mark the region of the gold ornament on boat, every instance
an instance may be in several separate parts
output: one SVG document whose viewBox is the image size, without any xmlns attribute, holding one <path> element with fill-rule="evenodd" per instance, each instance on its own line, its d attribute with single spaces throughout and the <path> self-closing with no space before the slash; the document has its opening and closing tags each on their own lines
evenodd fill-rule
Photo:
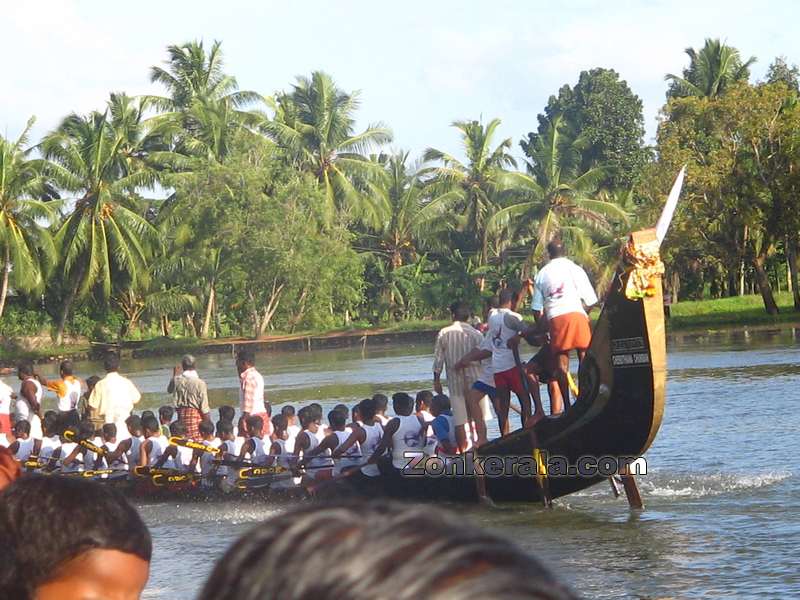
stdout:
<svg viewBox="0 0 800 600">
<path fill-rule="evenodd" d="M 656 278 L 664 275 L 664 265 L 660 258 L 659 247 L 659 242 L 656 238 L 652 241 L 636 244 L 631 237 L 623 250 L 623 258 L 627 266 L 624 277 L 624 295 L 630 300 L 653 296 L 655 292 Z"/>
</svg>

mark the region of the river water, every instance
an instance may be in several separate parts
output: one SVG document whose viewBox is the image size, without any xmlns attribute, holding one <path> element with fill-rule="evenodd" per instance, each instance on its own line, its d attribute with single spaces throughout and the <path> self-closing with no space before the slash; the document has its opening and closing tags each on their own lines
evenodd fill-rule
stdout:
<svg viewBox="0 0 800 600">
<path fill-rule="evenodd" d="M 630 514 L 624 498 L 614 499 L 607 484 L 558 500 L 553 511 L 526 505 L 504 505 L 494 509 L 458 506 L 461 517 L 513 540 L 542 559 L 578 592 L 588 598 L 800 597 L 800 467 L 796 461 L 800 448 L 800 329 L 787 329 L 680 336 L 669 339 L 668 401 L 662 429 L 647 455 L 649 474 L 638 478 L 647 509 L 641 514 Z M 431 348 L 415 345 L 353 349 L 266 354 L 257 357 L 273 404 L 321 402 L 326 410 L 338 401 L 350 404 L 375 392 L 414 391 L 430 386 Z M 152 532 L 155 548 L 150 581 L 145 599 L 192 599 L 218 556 L 242 533 L 282 509 L 259 501 L 223 503 L 144 504 L 139 507 Z M 162 358 L 127 361 L 122 368 L 144 392 L 144 408 L 155 408 L 170 401 L 165 392 L 172 365 Z M 200 369 L 209 386 L 213 406 L 237 403 L 236 380 L 231 356 L 201 356 Z M 81 376 L 100 372 L 98 364 L 79 363 Z"/>
</svg>

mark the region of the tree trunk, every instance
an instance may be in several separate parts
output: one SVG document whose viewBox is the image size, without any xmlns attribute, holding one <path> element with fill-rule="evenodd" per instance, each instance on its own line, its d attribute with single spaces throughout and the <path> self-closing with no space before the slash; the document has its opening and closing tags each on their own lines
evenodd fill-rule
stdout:
<svg viewBox="0 0 800 600">
<path fill-rule="evenodd" d="M 677 269 L 672 272 L 670 289 L 671 293 L 671 302 L 674 304 L 678 303 L 680 287 L 680 278 Z"/>
<path fill-rule="evenodd" d="M 753 262 L 756 278 L 756 283 L 763 300 L 766 312 L 771 315 L 779 314 L 779 310 L 769 283 L 769 279 L 765 269 L 766 253 L 762 251 L 754 257 Z"/>
<path fill-rule="evenodd" d="M 208 300 L 202 325 L 200 335 L 201 338 L 207 338 L 209 334 L 215 303 L 215 285 L 212 279 L 209 290 Z"/>
<path fill-rule="evenodd" d="M 800 266 L 798 263 L 798 240 L 796 239 L 789 239 L 787 245 L 787 257 L 789 268 L 789 275 L 791 283 L 790 287 L 793 294 L 793 303 L 795 311 L 800 311 L 800 285 L 798 285 L 798 267 Z"/>
<path fill-rule="evenodd" d="M 64 302 L 57 326 L 55 339 L 55 343 L 58 347 L 63 343 L 63 339 L 66 323 L 70 313 L 72 305 L 77 295 L 78 282 L 70 290 Z"/>
<path fill-rule="evenodd" d="M 0 286 L 0 318 L 3 315 L 7 296 L 10 272 L 9 265 L 10 258 L 8 246 L 6 246 L 4 252 L 4 258 L 2 266 L 3 270 L 2 283 Z"/>
<path fill-rule="evenodd" d="M 740 262 L 739 281 L 739 295 L 744 297 L 745 293 L 745 260 L 743 256 Z M 747 225 L 744 226 L 743 243 L 742 248 L 747 248 L 748 241 L 749 235 L 749 230 Z"/>
<path fill-rule="evenodd" d="M 160 324 L 162 332 L 163 337 L 169 337 L 170 331 L 170 324 L 167 315 L 161 315 L 160 320 Z"/>
</svg>

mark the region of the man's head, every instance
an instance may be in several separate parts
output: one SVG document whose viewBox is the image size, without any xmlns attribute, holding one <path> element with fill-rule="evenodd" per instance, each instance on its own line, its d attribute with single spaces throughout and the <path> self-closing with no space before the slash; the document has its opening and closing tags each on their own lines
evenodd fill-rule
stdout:
<svg viewBox="0 0 800 600">
<path fill-rule="evenodd" d="M 323 416 L 323 411 L 322 406 L 318 403 L 312 403 L 307 407 L 309 413 L 314 420 L 321 423 Z"/>
<path fill-rule="evenodd" d="M 217 435 L 221 440 L 226 441 L 234 439 L 234 432 L 233 425 L 231 421 L 221 420 L 217 425 Z"/>
<path fill-rule="evenodd" d="M 196 360 L 194 356 L 187 354 L 182 357 L 181 364 L 182 369 L 185 371 L 196 370 Z"/>
<path fill-rule="evenodd" d="M 404 392 L 399 392 L 392 395 L 393 406 L 394 413 L 400 416 L 409 416 L 413 412 L 414 402 L 410 395 Z"/>
<path fill-rule="evenodd" d="M 32 475 L 21 478 L 4 490 L 0 497 L 0 530 L 2 534 L 4 560 L 0 561 L 0 598 L 48 600 L 74 598 L 139 598 L 148 578 L 152 546 L 149 532 L 138 513 L 121 494 L 110 486 L 80 478 Z"/>
<path fill-rule="evenodd" d="M 334 410 L 342 412 L 347 415 L 349 412 L 348 406 L 342 403 L 338 403 L 340 404 L 335 405 L 333 409 Z"/>
<path fill-rule="evenodd" d="M 237 356 L 237 363 L 241 371 L 243 371 L 255 365 L 255 356 L 252 350 L 244 349 L 240 350 Z"/>
<path fill-rule="evenodd" d="M 264 426 L 264 422 L 262 417 L 254 415 L 250 415 L 246 420 L 246 425 L 248 433 L 251 437 L 261 437 L 263 430 Z"/>
<path fill-rule="evenodd" d="M 94 423 L 90 419 L 85 419 L 80 422 L 78 429 L 78 438 L 82 440 L 86 440 L 90 439 L 94 437 L 96 432 Z"/>
<path fill-rule="evenodd" d="M 280 439 L 284 439 L 288 425 L 288 420 L 285 414 L 281 413 L 281 414 L 276 415 L 271 419 L 274 429 L 275 436 Z"/>
<path fill-rule="evenodd" d="M 368 398 L 363 400 L 359 404 L 359 410 L 361 418 L 363 422 L 367 423 L 373 420 L 375 416 L 376 412 L 376 401 L 372 398 Z"/>
<path fill-rule="evenodd" d="M 113 352 L 109 352 L 105 355 L 103 363 L 104 369 L 107 373 L 114 372 L 118 372 L 120 365 L 120 358 L 118 354 Z"/>
<path fill-rule="evenodd" d="M 451 304 L 450 309 L 451 314 L 454 321 L 466 322 L 470 319 L 471 315 L 471 310 L 466 303 L 461 301 L 458 301 Z"/>
<path fill-rule="evenodd" d="M 15 437 L 23 439 L 27 439 L 30 433 L 31 428 L 30 423 L 26 420 L 20 420 L 15 423 L 13 428 Z"/>
<path fill-rule="evenodd" d="M 167 425 L 171 422 L 174 416 L 174 408 L 166 405 L 162 406 L 158 409 L 159 418 L 161 423 Z"/>
<path fill-rule="evenodd" d="M 438 416 L 450 410 L 451 406 L 450 400 L 448 396 L 443 394 L 438 394 L 433 397 L 431 407 L 431 412 L 434 416 Z"/>
<path fill-rule="evenodd" d="M 74 366 L 71 360 L 65 360 L 60 363 L 59 372 L 62 378 L 74 375 Z"/>
<path fill-rule="evenodd" d="M 17 368 L 18 377 L 20 380 L 24 380 L 33 376 L 34 372 L 34 369 L 32 364 L 28 362 L 24 362 L 19 364 Z"/>
<path fill-rule="evenodd" d="M 518 296 L 518 292 L 510 288 L 504 288 L 499 292 L 498 297 L 498 303 L 500 308 L 509 308 L 517 302 Z"/>
<path fill-rule="evenodd" d="M 142 435 L 142 419 L 137 415 L 130 415 L 125 421 L 126 425 L 131 436 L 136 437 Z"/>
<path fill-rule="evenodd" d="M 348 413 L 335 409 L 328 412 L 328 421 L 331 428 L 335 431 L 344 431 L 347 420 Z"/>
<path fill-rule="evenodd" d="M 180 421 L 175 421 L 169 425 L 170 433 L 171 436 L 181 438 L 185 437 L 187 433 L 186 425 Z"/>
<path fill-rule="evenodd" d="M 295 415 L 295 408 L 291 405 L 286 405 L 281 408 L 281 414 L 288 418 L 294 417 Z"/>
<path fill-rule="evenodd" d="M 101 379 L 97 376 L 91 376 L 86 379 L 86 382 L 88 393 L 91 393 L 94 388 L 100 380 Z"/>
<path fill-rule="evenodd" d="M 149 415 L 142 418 L 142 426 L 145 436 L 148 437 L 152 436 L 160 432 L 160 427 L 157 419 L 153 415 Z"/>
<path fill-rule="evenodd" d="M 111 442 L 115 441 L 117 434 L 117 426 L 113 423 L 107 423 L 102 426 L 102 437 L 105 442 Z"/>
<path fill-rule="evenodd" d="M 304 429 L 306 429 L 314 423 L 316 419 L 314 417 L 308 407 L 303 407 L 298 411 L 297 415 L 299 419 L 301 427 Z"/>
<path fill-rule="evenodd" d="M 375 394 L 372 399 L 375 403 L 376 407 L 376 414 L 384 414 L 388 406 L 388 399 L 386 395 L 382 394 Z"/>
<path fill-rule="evenodd" d="M 204 420 L 199 424 L 198 429 L 202 439 L 207 440 L 213 438 L 214 434 L 214 424 L 209 420 Z"/>
<path fill-rule="evenodd" d="M 47 411 L 42 418 L 42 429 L 45 436 L 50 437 L 57 435 L 58 431 L 59 418 L 57 413 L 54 411 Z"/>
<path fill-rule="evenodd" d="M 415 401 L 415 407 L 417 411 L 424 410 L 430 410 L 431 401 L 433 398 L 433 393 L 429 390 L 423 390 L 417 393 Z"/>
<path fill-rule="evenodd" d="M 561 240 L 556 238 L 547 243 L 547 251 L 550 259 L 554 259 L 562 257 L 566 255 L 566 252 L 563 244 Z"/>
<path fill-rule="evenodd" d="M 224 405 L 218 408 L 219 421 L 226 421 L 232 423 L 235 417 L 235 411 L 234 406 Z"/>
</svg>

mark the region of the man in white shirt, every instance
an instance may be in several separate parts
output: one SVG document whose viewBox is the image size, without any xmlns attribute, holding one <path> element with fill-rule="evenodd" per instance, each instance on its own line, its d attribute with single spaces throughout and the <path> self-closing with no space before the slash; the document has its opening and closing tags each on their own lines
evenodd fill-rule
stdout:
<svg viewBox="0 0 800 600">
<path fill-rule="evenodd" d="M 499 308 L 489 318 L 487 335 L 491 341 L 492 353 L 492 366 L 496 391 L 495 409 L 497 413 L 501 434 L 509 434 L 509 425 L 508 416 L 511 392 L 516 394 L 522 407 L 522 416 L 523 426 L 529 426 L 545 416 L 541 404 L 538 385 L 529 385 L 532 398 L 535 405 L 535 412 L 531 416 L 531 399 L 526 390 L 522 378 L 528 376 L 520 369 L 509 341 L 513 340 L 511 345 L 517 345 L 520 332 L 524 332 L 527 328 L 520 315 L 512 310 L 518 299 L 518 294 L 509 289 L 502 289 L 499 295 Z"/>
<path fill-rule="evenodd" d="M 565 256 L 565 250 L 560 240 L 553 240 L 547 246 L 550 262 L 538 272 L 535 278 L 532 308 L 537 321 L 544 315 L 548 324 L 552 352 L 556 355 L 558 363 L 557 377 L 562 396 L 566 402 L 565 407 L 569 407 L 569 387 L 568 382 L 569 360 L 569 351 L 577 350 L 579 361 L 583 359 L 591 341 L 591 330 L 587 313 L 598 301 L 595 291 L 583 269 Z"/>
<path fill-rule="evenodd" d="M 104 423 L 114 423 L 117 427 L 117 441 L 121 441 L 130 437 L 126 422 L 134 407 L 141 399 L 141 394 L 132 382 L 118 373 L 120 360 L 116 353 L 108 353 L 104 360 L 104 368 L 107 373 L 105 377 L 96 383 L 87 402 L 96 415 L 103 419 Z"/>
</svg>

